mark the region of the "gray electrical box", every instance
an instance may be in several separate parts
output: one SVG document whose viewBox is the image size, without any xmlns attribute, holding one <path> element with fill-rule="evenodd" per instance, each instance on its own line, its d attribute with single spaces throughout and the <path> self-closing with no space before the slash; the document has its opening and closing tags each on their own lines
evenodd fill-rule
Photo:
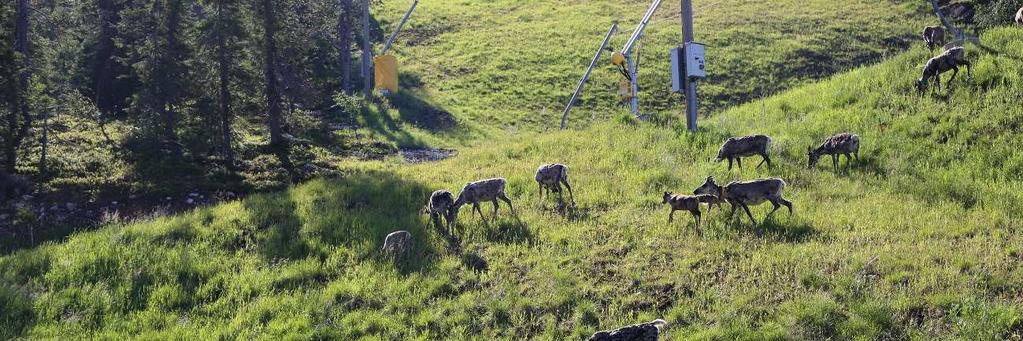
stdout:
<svg viewBox="0 0 1023 341">
<path fill-rule="evenodd" d="M 705 63 L 705 48 L 703 44 L 692 42 L 688 42 L 684 50 L 685 54 L 685 63 L 687 77 L 700 78 L 706 78 Z"/>
<path fill-rule="evenodd" d="M 680 92 L 684 91 L 687 82 L 686 81 L 682 71 L 685 70 L 683 47 L 677 47 L 670 50 L 670 61 L 671 69 L 672 91 L 675 92 Z"/>
<path fill-rule="evenodd" d="M 705 64 L 704 53 L 705 55 L 704 45 L 699 43 L 691 42 L 681 47 L 671 48 L 670 55 L 671 74 L 672 84 L 672 91 L 677 92 L 683 92 L 690 78 L 706 78 Z"/>
</svg>

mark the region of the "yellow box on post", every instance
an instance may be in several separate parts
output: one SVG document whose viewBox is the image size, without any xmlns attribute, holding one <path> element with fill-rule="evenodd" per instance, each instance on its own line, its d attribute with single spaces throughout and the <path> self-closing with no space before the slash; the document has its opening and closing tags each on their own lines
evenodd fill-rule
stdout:
<svg viewBox="0 0 1023 341">
<path fill-rule="evenodd" d="M 392 93 L 396 93 L 398 90 L 398 78 L 397 61 L 395 57 L 391 55 L 381 55 L 373 57 L 375 84 L 375 89 L 382 91 L 386 90 Z"/>
</svg>

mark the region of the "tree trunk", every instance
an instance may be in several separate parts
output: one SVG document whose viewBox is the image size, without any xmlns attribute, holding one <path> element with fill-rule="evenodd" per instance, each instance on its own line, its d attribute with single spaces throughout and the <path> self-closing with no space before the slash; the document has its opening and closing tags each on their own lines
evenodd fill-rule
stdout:
<svg viewBox="0 0 1023 341">
<path fill-rule="evenodd" d="M 168 144 L 172 152 L 175 156 L 181 156 L 182 152 L 176 132 L 177 120 L 177 113 L 175 110 L 177 96 L 179 91 L 178 86 L 176 70 L 170 66 L 177 62 L 177 50 L 178 46 L 177 35 L 181 15 L 181 0 L 172 0 L 169 7 L 166 25 L 166 46 L 169 51 L 163 51 L 165 58 L 163 65 L 166 71 L 170 71 L 168 75 L 164 75 L 164 84 L 160 87 L 162 91 L 158 95 L 159 110 L 164 119 L 164 134 Z M 171 56 L 166 57 L 167 53 Z"/>
<path fill-rule="evenodd" d="M 112 69 L 115 62 L 114 57 L 116 49 L 114 39 L 116 34 L 117 14 L 117 9 L 111 0 L 99 0 L 97 3 L 100 26 L 95 58 L 92 71 L 93 81 L 92 87 L 94 104 L 102 111 L 109 112 L 115 110 L 116 105 L 112 99 L 112 89 L 115 85 L 114 79 L 116 75 Z"/>
<path fill-rule="evenodd" d="M 340 12 L 338 18 L 337 32 L 338 38 L 340 77 L 340 82 L 341 90 L 346 94 L 351 95 L 351 82 L 352 54 L 351 47 L 353 43 L 352 19 L 353 11 L 353 0 L 340 0 Z"/>
<path fill-rule="evenodd" d="M 232 131 L 231 96 L 229 89 L 230 81 L 230 69 L 231 61 L 227 47 L 225 34 L 226 26 L 223 10 L 223 3 L 218 2 L 217 9 L 217 32 L 215 37 L 218 51 L 219 95 L 220 101 L 219 105 L 221 120 L 221 129 L 223 141 L 222 152 L 224 159 L 227 168 L 233 170 L 235 165 L 234 154 L 232 144 Z"/>
<path fill-rule="evenodd" d="M 8 172 L 15 173 L 17 162 L 17 150 L 28 133 L 33 119 L 29 113 L 28 94 L 32 67 L 28 36 L 29 26 L 29 0 L 18 0 L 15 33 L 15 52 L 20 55 L 21 62 L 16 96 L 17 111 L 21 118 L 20 123 L 13 115 L 9 121 L 9 126 L 11 137 L 5 149 L 5 167 Z"/>
<path fill-rule="evenodd" d="M 277 86 L 276 67 L 276 46 L 274 38 L 276 29 L 274 4 L 273 6 L 273 0 L 262 0 L 264 27 L 264 58 L 265 96 L 267 105 L 268 127 L 270 131 L 270 143 L 272 148 L 276 150 L 284 162 L 287 155 L 287 145 L 282 133 L 281 104 L 281 96 Z"/>
<path fill-rule="evenodd" d="M 362 63 L 363 89 L 365 97 L 369 99 L 372 95 L 373 74 L 372 65 L 372 45 L 370 41 L 369 29 L 370 21 L 370 12 L 369 8 L 370 4 L 370 0 L 363 0 L 362 37 Z"/>
</svg>

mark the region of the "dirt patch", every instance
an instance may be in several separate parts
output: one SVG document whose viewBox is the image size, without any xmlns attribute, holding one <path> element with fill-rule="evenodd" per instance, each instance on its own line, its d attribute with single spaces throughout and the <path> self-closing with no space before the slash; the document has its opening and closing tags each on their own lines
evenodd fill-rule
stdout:
<svg viewBox="0 0 1023 341">
<path fill-rule="evenodd" d="M 401 148 L 399 152 L 407 163 L 418 163 L 438 161 L 457 155 L 457 151 L 452 149 L 415 148 Z"/>
</svg>

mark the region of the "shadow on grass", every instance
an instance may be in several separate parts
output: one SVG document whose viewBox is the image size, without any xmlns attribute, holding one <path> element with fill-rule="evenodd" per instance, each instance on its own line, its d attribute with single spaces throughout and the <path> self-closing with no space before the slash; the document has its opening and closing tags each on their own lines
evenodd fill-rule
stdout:
<svg viewBox="0 0 1023 341">
<path fill-rule="evenodd" d="M 731 220 L 726 214 L 731 209 L 726 209 L 723 216 L 715 219 L 710 225 L 706 219 L 698 233 L 706 237 L 721 238 L 738 238 L 761 239 L 772 242 L 785 243 L 803 243 L 818 238 L 824 238 L 823 234 L 813 226 L 798 220 L 795 216 L 791 216 L 783 209 L 768 217 L 757 216 L 758 223 L 755 227 L 750 223 L 749 219 L 740 209 Z"/>
<path fill-rule="evenodd" d="M 414 241 L 411 253 L 396 260 L 395 266 L 402 272 L 414 272 L 430 268 L 439 253 L 429 239 L 432 232 L 421 218 L 420 211 L 431 190 L 424 185 L 401 178 L 389 172 L 373 171 L 351 175 L 343 179 L 331 180 L 318 179 L 283 193 L 260 195 L 242 201 L 248 217 L 250 247 L 258 252 L 268 261 L 284 259 L 325 258 L 337 247 L 349 248 L 358 258 L 384 260 L 390 257 L 383 254 L 381 249 L 385 236 L 393 231 L 404 230 L 410 232 Z"/>
</svg>

